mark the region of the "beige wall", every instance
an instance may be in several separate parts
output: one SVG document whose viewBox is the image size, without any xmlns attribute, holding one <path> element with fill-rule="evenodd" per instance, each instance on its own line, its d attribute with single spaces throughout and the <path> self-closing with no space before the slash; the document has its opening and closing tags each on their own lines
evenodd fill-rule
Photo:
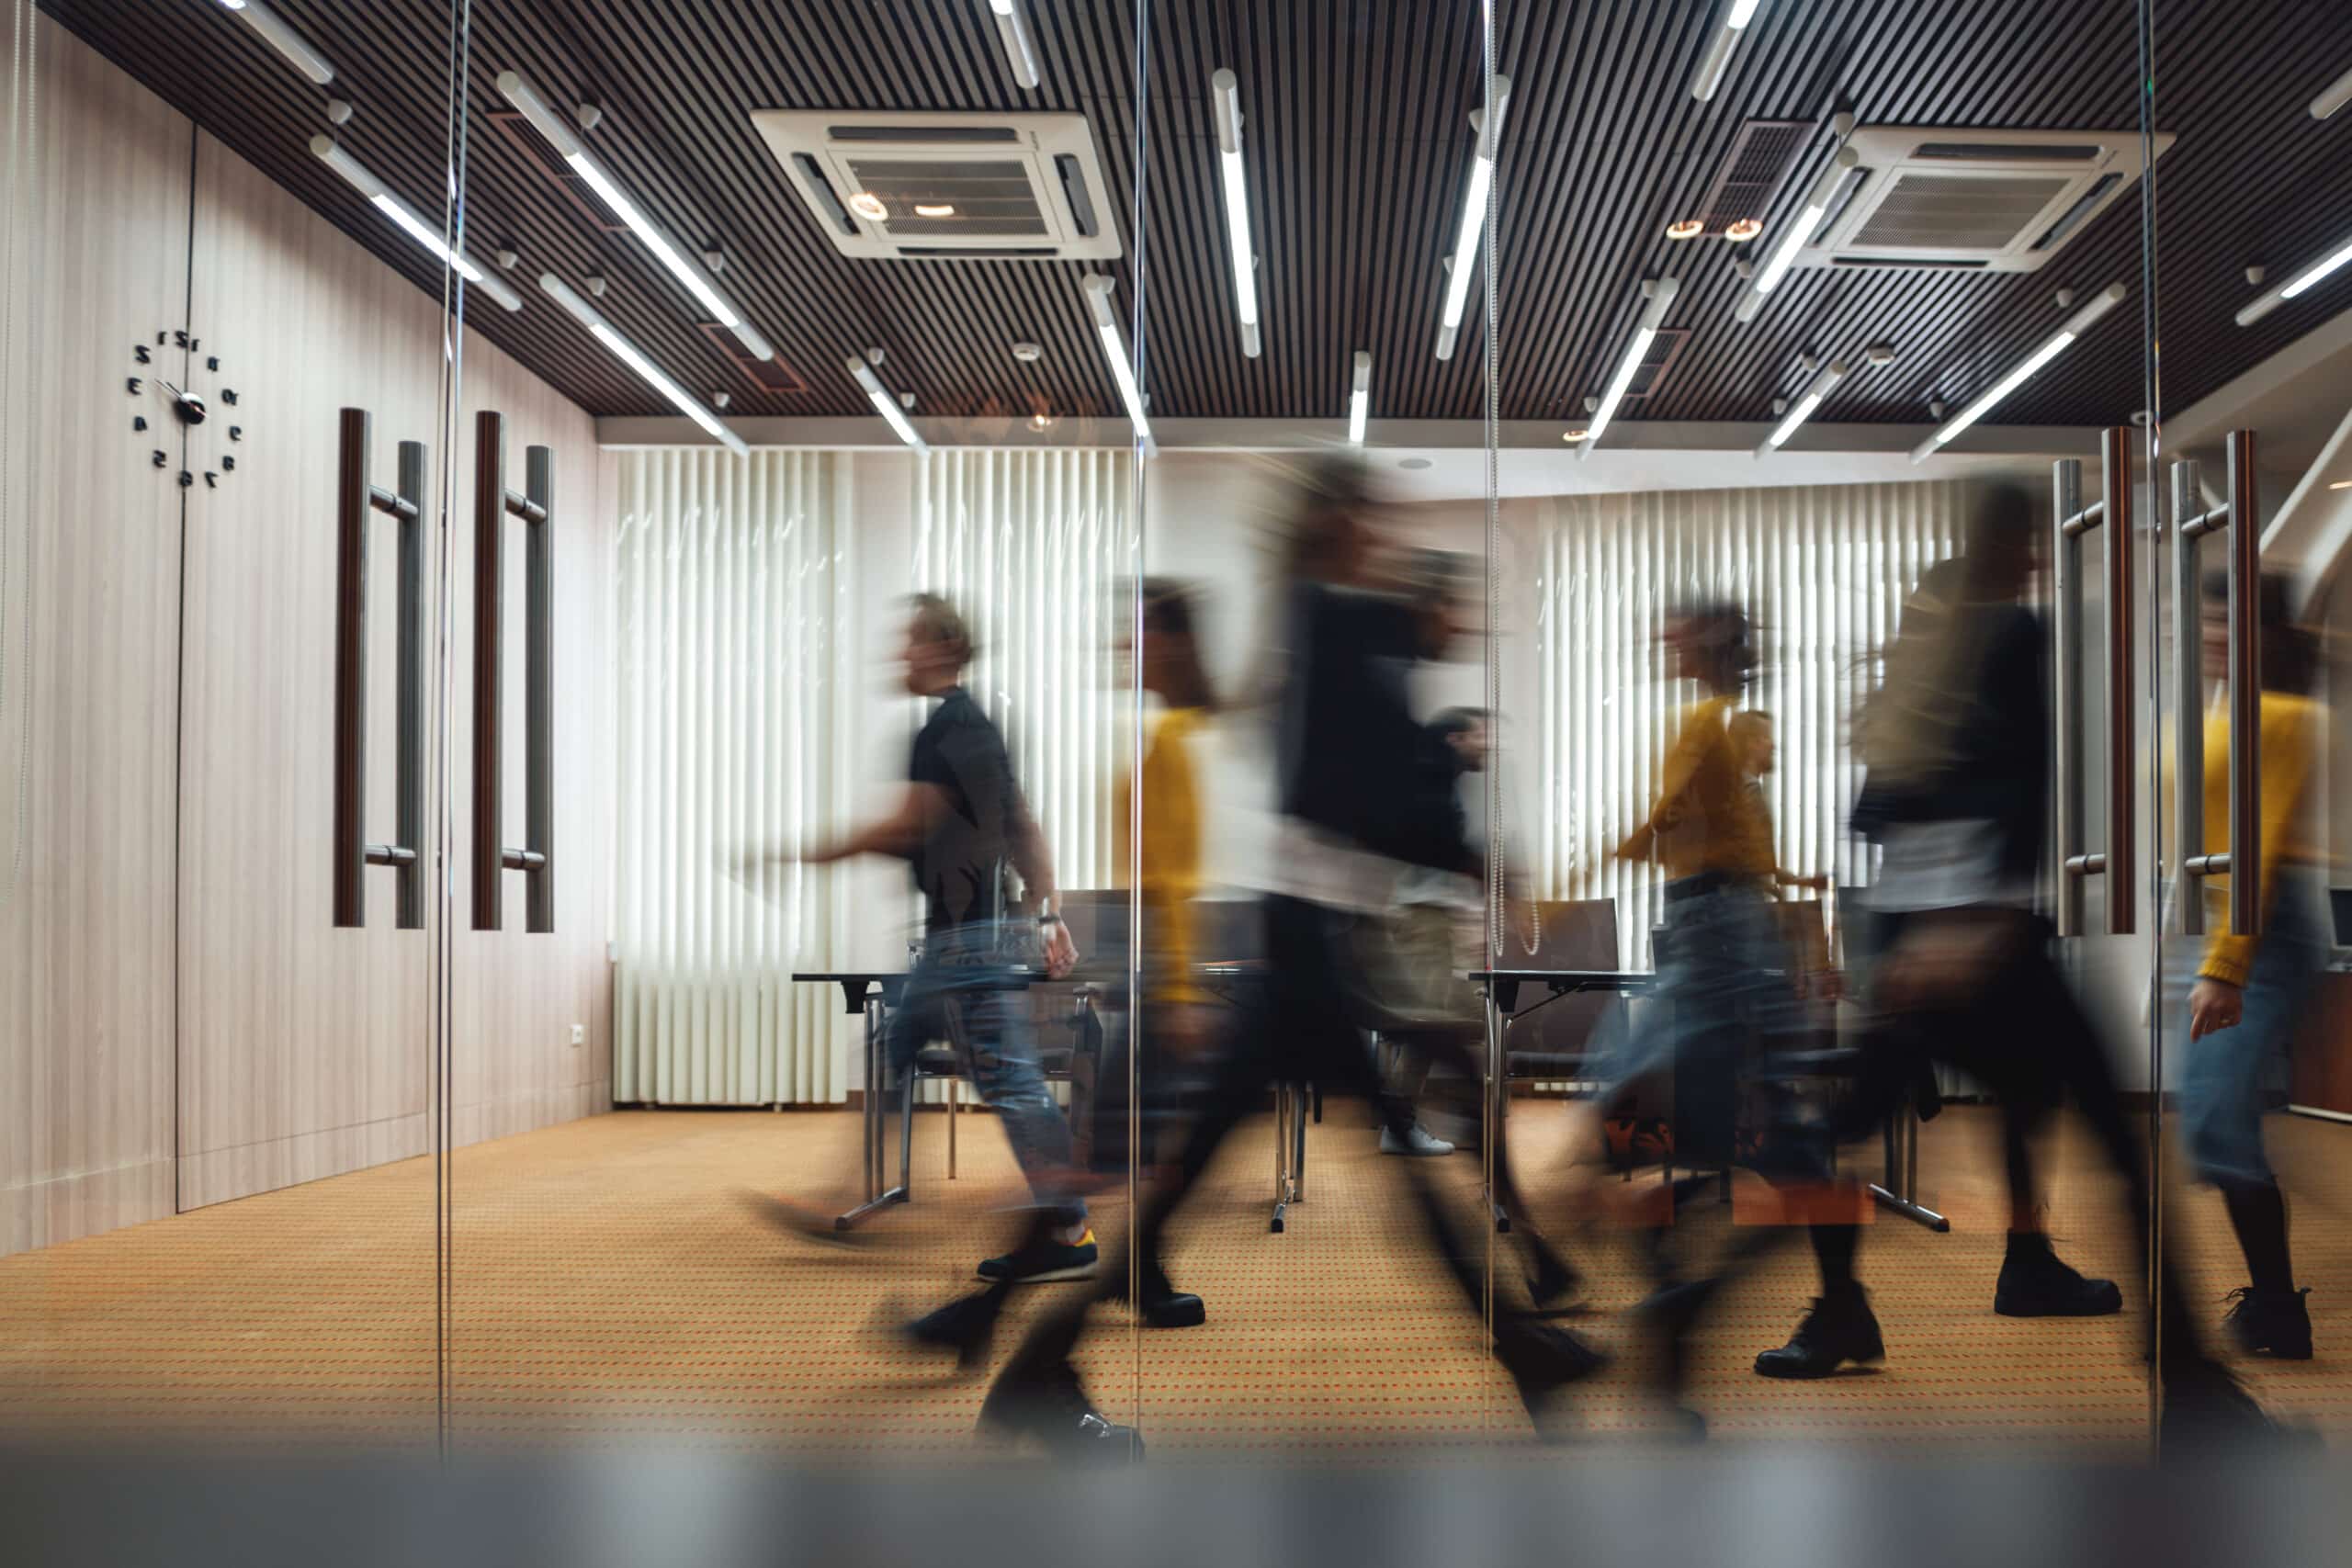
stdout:
<svg viewBox="0 0 2352 1568">
<path fill-rule="evenodd" d="M 30 691 L 23 870 L 0 908 L 0 1248 L 20 1249 L 426 1151 L 431 1145 L 430 931 L 395 931 L 390 873 L 370 870 L 368 929 L 334 930 L 329 897 L 336 425 L 343 405 L 373 412 L 372 479 L 390 489 L 401 439 L 425 440 L 439 485 L 440 305 L 205 134 L 187 122 L 53 24 L 40 23 L 41 221 L 26 276 L 6 279 L 11 296 L 39 299 L 37 339 L 6 371 L 40 419 L 10 449 L 31 456 L 30 487 L 11 468 L 4 631 L 31 630 L 29 686 L 12 670 L 3 705 Z M 504 933 L 454 933 L 451 1134 L 467 1143 L 603 1109 L 609 1060 L 605 917 L 610 743 L 605 716 L 607 551 L 591 420 L 501 353 L 467 334 L 451 557 L 453 778 L 468 764 L 472 412 L 505 412 L 510 473 L 528 443 L 556 447 L 558 935 L 526 936 L 516 878 Z M 371 572 L 368 838 L 392 840 L 393 523 L 379 517 Z M 125 375 L 182 377 L 176 355 L 133 366 L 131 345 L 184 325 L 202 340 L 187 384 L 215 393 L 214 418 L 187 436 L 193 487 L 177 485 L 180 435 L 158 399 L 127 396 Z M 522 835 L 521 527 L 510 529 L 508 834 Z M 0 768 L 14 791 L 16 707 L 0 705 Z"/>
</svg>

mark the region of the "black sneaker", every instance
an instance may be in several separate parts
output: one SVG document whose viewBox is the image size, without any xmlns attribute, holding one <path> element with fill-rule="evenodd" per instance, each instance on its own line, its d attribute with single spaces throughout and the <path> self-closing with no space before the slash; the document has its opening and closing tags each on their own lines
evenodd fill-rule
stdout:
<svg viewBox="0 0 2352 1568">
<path fill-rule="evenodd" d="M 1045 1240 L 1011 1253 L 984 1260 L 978 1267 L 978 1277 L 992 1283 L 1032 1284 L 1091 1278 L 1099 1265 L 1099 1248 L 1091 1228 L 1077 1243 Z"/>
<path fill-rule="evenodd" d="M 2101 1316 L 2120 1312 L 2123 1299 L 2114 1281 L 2086 1277 L 2056 1257 L 2045 1235 L 2011 1232 L 1997 1285 L 1994 1309 L 2000 1315 L 2023 1318 Z"/>
<path fill-rule="evenodd" d="M 980 1422 L 1009 1436 L 1035 1438 L 1056 1458 L 1094 1463 L 1124 1463 L 1142 1459 L 1142 1442 L 1135 1428 L 1114 1423 L 1094 1407 L 1073 1368 L 1065 1361 L 1043 1370 L 1011 1367 L 990 1391 L 981 1408 Z"/>
<path fill-rule="evenodd" d="M 1879 1326 L 1862 1289 L 1858 1285 L 1815 1300 L 1786 1346 L 1758 1354 L 1754 1368 L 1759 1375 L 1785 1379 L 1816 1379 L 1833 1375 L 1848 1361 L 1861 1363 L 1883 1359 L 1884 1348 Z"/>
<path fill-rule="evenodd" d="M 2263 1292 L 2249 1286 L 2231 1291 L 2227 1299 L 2233 1303 L 2224 1319 L 2244 1352 L 2251 1356 L 2267 1356 L 2274 1359 L 2305 1360 L 2312 1358 L 2312 1328 L 2305 1299 L 2309 1291 Z"/>
</svg>

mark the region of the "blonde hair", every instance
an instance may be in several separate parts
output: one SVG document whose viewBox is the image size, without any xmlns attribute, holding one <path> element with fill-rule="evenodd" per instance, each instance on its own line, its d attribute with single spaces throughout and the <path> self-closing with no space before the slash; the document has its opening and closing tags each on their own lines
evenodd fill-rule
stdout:
<svg viewBox="0 0 2352 1568">
<path fill-rule="evenodd" d="M 953 603 L 942 595 L 922 591 L 908 596 L 916 638 L 926 643 L 947 643 L 954 648 L 958 671 L 969 663 L 976 649 L 966 619 Z"/>
</svg>

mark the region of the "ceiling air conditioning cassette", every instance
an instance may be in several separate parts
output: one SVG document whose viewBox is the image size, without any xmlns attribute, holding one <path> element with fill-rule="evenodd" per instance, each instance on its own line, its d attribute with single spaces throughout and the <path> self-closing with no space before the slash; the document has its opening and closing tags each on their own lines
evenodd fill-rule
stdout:
<svg viewBox="0 0 2352 1568">
<path fill-rule="evenodd" d="M 1857 157 L 1811 243 L 1794 260 L 1798 267 L 1850 270 L 1897 268 L 2018 273 L 2037 271 L 2134 185 L 2144 170 L 2138 131 L 1995 130 L 1862 126 L 1844 144 Z M 2153 139 L 2157 156 L 2172 144 L 2175 136 L 2162 132 Z"/>
<path fill-rule="evenodd" d="M 1083 115 L 762 110 L 752 113 L 753 123 L 834 247 L 846 256 L 885 259 L 1108 259 L 1121 255 L 1122 244 L 1108 219 L 1113 209 L 1090 123 Z"/>
</svg>

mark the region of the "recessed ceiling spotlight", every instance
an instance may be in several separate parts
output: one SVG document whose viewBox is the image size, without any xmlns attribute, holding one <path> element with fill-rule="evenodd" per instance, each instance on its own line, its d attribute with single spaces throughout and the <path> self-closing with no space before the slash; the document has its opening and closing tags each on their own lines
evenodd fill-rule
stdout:
<svg viewBox="0 0 2352 1568">
<path fill-rule="evenodd" d="M 1033 342 L 1013 343 L 1011 352 L 1015 360 L 1024 364 L 1039 362 L 1043 357 L 1044 352 L 1040 345 Z"/>
<path fill-rule="evenodd" d="M 1673 241 L 1682 241 L 1700 236 L 1704 231 L 1704 221 L 1695 219 L 1687 219 L 1670 223 L 1666 230 L 1666 237 Z"/>
<path fill-rule="evenodd" d="M 1865 362 L 1873 367 L 1883 367 L 1893 362 L 1895 357 L 1895 347 L 1890 343 L 1880 342 L 1870 344 L 1864 351 Z"/>
<path fill-rule="evenodd" d="M 954 217 L 956 208 L 950 203 L 917 203 L 913 211 L 920 217 L 935 219 Z"/>
<path fill-rule="evenodd" d="M 876 222 L 887 221 L 888 214 L 887 207 L 880 197 L 870 192 L 860 191 L 848 197 L 847 205 L 859 215 Z"/>
<path fill-rule="evenodd" d="M 1561 437 L 1563 442 L 1572 444 L 1587 440 L 1589 433 L 1588 427 L 1573 426 L 1564 431 Z"/>
<path fill-rule="evenodd" d="M 1762 231 L 1761 221 L 1754 219 L 1740 219 L 1727 225 L 1724 232 L 1724 238 L 1734 243 L 1747 243 L 1758 237 Z"/>
<path fill-rule="evenodd" d="M 1430 468 L 1432 465 L 1431 459 L 1421 457 L 1408 457 L 1399 460 L 1398 467 L 1403 469 L 1411 470 L 1421 470 Z"/>
<path fill-rule="evenodd" d="M 1057 418 L 1050 413 L 1043 411 L 1033 413 L 1026 422 L 1027 427 L 1034 433 L 1042 434 L 1050 432 L 1057 423 Z"/>
</svg>

